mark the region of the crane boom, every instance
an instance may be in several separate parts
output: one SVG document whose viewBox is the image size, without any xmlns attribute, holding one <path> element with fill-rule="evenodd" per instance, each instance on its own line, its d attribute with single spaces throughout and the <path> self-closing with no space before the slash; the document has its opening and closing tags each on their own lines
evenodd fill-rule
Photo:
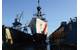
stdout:
<svg viewBox="0 0 80 50">
<path fill-rule="evenodd" d="M 23 11 L 22 11 L 19 17 L 19 23 L 20 21 L 20 20 L 23 14 Z"/>
</svg>

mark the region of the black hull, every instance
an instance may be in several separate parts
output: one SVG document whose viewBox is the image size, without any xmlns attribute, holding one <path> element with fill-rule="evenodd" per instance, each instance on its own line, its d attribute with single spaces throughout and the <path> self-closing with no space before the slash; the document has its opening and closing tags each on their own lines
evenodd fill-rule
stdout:
<svg viewBox="0 0 80 50">
<path fill-rule="evenodd" d="M 5 36 L 6 32 L 5 31 L 6 27 L 2 27 L 2 31 L 3 29 L 2 34 L 3 40 L 2 38 L 3 42 L 3 50 L 9 49 L 8 50 L 10 49 L 11 50 L 11 49 L 15 50 L 16 48 L 20 50 L 21 47 L 21 50 L 26 50 L 24 48 L 25 46 L 27 50 L 29 49 L 27 48 L 33 48 L 30 50 L 40 50 L 38 49 L 42 50 L 46 50 L 46 35 L 42 34 L 39 34 L 37 33 L 33 35 L 27 34 L 29 33 L 23 33 L 25 32 L 21 31 L 8 27 L 10 30 L 13 42 L 13 44 L 10 44 L 8 41 L 6 44 L 6 36 L 5 38 L 6 34 Z M 6 46 L 6 47 L 5 48 L 5 46 Z M 13 49 L 13 48 L 14 48 L 15 49 Z"/>
</svg>

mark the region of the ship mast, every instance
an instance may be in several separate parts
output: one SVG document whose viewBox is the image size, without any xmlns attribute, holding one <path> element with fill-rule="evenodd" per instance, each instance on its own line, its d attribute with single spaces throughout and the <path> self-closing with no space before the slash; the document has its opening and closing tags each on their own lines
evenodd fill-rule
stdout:
<svg viewBox="0 0 80 50">
<path fill-rule="evenodd" d="M 41 11 L 40 0 L 37 1 L 38 5 L 37 8 L 37 12 L 35 16 L 36 16 L 41 19 L 45 19 L 42 17 L 44 14 L 43 15 Z"/>
<path fill-rule="evenodd" d="M 38 4 L 36 8 L 37 8 L 37 13 L 33 15 L 37 16 L 35 17 L 33 17 L 28 26 L 30 27 L 32 34 L 41 33 L 42 34 L 46 34 L 47 30 L 47 22 L 45 18 L 41 16 L 45 15 L 44 14 L 43 15 L 41 11 L 40 0 L 37 0 L 37 4 Z"/>
<path fill-rule="evenodd" d="M 23 14 L 23 12 L 21 12 L 20 16 L 18 13 L 13 24 L 13 28 L 20 30 L 21 30 L 22 23 L 21 25 L 20 20 Z"/>
</svg>

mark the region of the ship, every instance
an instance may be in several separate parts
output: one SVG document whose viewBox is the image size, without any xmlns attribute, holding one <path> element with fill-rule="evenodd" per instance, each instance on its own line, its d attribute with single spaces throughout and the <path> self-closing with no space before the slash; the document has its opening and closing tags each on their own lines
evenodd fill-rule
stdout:
<svg viewBox="0 0 80 50">
<path fill-rule="evenodd" d="M 77 17 L 72 18 L 74 19 L 70 18 L 70 21 L 68 23 L 65 21 L 61 22 L 61 24 L 54 32 L 53 31 L 51 35 L 49 35 L 49 38 L 50 50 L 77 50 Z"/>
<path fill-rule="evenodd" d="M 17 14 L 15 19 L 14 20 L 13 24 L 12 22 L 13 26 L 9 27 L 9 26 L 2 25 L 2 49 L 5 50 L 47 50 L 46 47 L 47 43 L 46 42 L 47 34 L 48 34 L 47 30 L 48 28 L 47 24 L 47 20 L 42 16 L 46 14 L 42 14 L 41 10 L 40 1 L 41 0 L 36 1 L 38 2 L 37 11 L 37 13 L 33 15 L 36 17 L 33 17 L 29 24 L 28 24 L 23 27 L 22 28 L 22 23 L 20 21 L 23 14 L 23 12 L 20 13 L 22 14 Z M 27 27 L 28 28 L 32 29 L 31 30 L 31 33 L 28 33 Z"/>
</svg>

